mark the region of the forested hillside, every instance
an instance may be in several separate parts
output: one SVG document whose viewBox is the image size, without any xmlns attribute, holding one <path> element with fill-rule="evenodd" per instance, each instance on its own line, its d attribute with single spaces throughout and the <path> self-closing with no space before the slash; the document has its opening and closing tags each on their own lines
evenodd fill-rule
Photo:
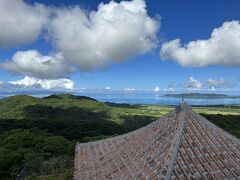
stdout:
<svg viewBox="0 0 240 180">
<path fill-rule="evenodd" d="M 107 103 L 102 103 L 88 97 L 80 96 L 75 96 L 68 94 L 61 94 L 59 95 L 54 95 L 44 98 L 39 98 L 23 95 L 19 95 L 0 100 L 0 179 L 14 178 L 18 170 L 22 168 L 25 164 L 37 164 L 46 161 L 54 161 L 71 159 L 73 156 L 75 142 L 85 142 L 109 137 L 128 132 L 146 125 L 173 109 L 173 107 L 134 105 Z"/>
<path fill-rule="evenodd" d="M 68 160 L 73 158 L 74 150 L 74 146 L 76 142 L 86 142 L 110 137 L 132 131 L 148 124 L 174 109 L 172 106 L 146 105 L 135 105 L 108 103 L 103 103 L 91 98 L 82 96 L 76 96 L 69 94 L 59 94 L 50 96 L 43 98 L 37 98 L 25 95 L 18 95 L 0 100 L 0 179 L 13 179 L 21 168 L 26 164 L 39 164 L 46 161 L 51 162 Z M 198 112 L 217 125 L 237 137 L 240 137 L 240 122 L 239 107 L 230 108 L 228 107 L 219 107 L 194 107 L 194 110 Z M 221 112 L 225 115 L 220 115 Z"/>
</svg>

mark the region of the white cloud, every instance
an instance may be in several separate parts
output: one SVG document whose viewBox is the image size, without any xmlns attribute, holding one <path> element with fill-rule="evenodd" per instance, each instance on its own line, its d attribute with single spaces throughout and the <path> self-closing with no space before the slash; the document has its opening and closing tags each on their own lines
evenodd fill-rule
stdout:
<svg viewBox="0 0 240 180">
<path fill-rule="evenodd" d="M 157 86 L 154 88 L 154 92 L 160 92 L 160 88 L 161 87 Z"/>
<path fill-rule="evenodd" d="M 128 91 L 132 92 L 130 91 L 136 91 L 136 89 L 134 88 L 124 88 L 124 91 L 130 92 Z"/>
<path fill-rule="evenodd" d="M 226 89 L 230 89 L 228 88 L 234 89 L 232 88 L 237 86 L 237 84 L 235 82 L 227 81 L 222 78 L 214 80 L 215 79 L 209 78 L 206 82 L 206 87 L 216 90 L 214 89 L 219 88 L 217 89 L 221 88 L 221 90 Z"/>
<path fill-rule="evenodd" d="M 65 77 L 70 73 L 74 72 L 74 68 L 66 64 L 62 54 L 59 53 L 46 56 L 41 55 L 38 51 L 34 50 L 30 50 L 26 51 L 18 51 L 13 55 L 12 60 L 9 61 L 4 63 L 1 63 L 0 66 L 1 67 L 14 73 L 33 77 L 42 78 L 60 78 Z"/>
<path fill-rule="evenodd" d="M 12 91 L 25 90 L 25 88 L 19 85 L 15 85 L 10 83 L 4 82 L 0 84 L 0 88 L 1 92 L 5 92 L 5 91 L 9 92 Z"/>
<path fill-rule="evenodd" d="M 157 18 L 148 17 L 145 0 L 122 1 L 118 3 L 111 0 L 108 4 L 100 3 L 96 11 L 88 11 L 83 9 L 78 6 L 64 7 L 49 7 L 42 4 L 34 3 L 30 4 L 22 0 L 0 0 L 0 47 L 7 47 L 30 43 L 36 40 L 40 35 L 47 36 L 52 42 L 55 54 L 45 55 L 41 55 L 37 50 L 17 51 L 9 61 L 0 64 L 0 67 L 5 69 L 13 73 L 37 78 L 48 79 L 53 79 L 66 77 L 79 67 L 81 71 L 86 71 L 105 66 L 109 64 L 126 60 L 137 55 L 149 52 L 158 45 L 157 35 L 160 25 L 160 20 Z"/>
<path fill-rule="evenodd" d="M 212 87 L 220 86 L 225 84 L 226 83 L 224 79 L 222 78 L 218 79 L 220 80 L 215 80 L 211 78 L 210 77 L 207 81 L 207 84 Z"/>
<path fill-rule="evenodd" d="M 202 87 L 202 83 L 198 80 L 192 77 L 191 76 L 186 84 L 186 87 L 190 89 L 192 88 L 195 89 L 200 89 Z"/>
<path fill-rule="evenodd" d="M 57 49 L 62 52 L 63 56 L 71 63 L 79 65 L 81 70 L 85 71 L 105 66 L 111 63 L 123 61 L 133 56 L 146 53 L 150 51 L 157 46 L 157 34 L 160 25 L 159 21 L 151 18 L 147 14 L 146 5 L 144 0 L 134 0 L 132 1 L 122 1 L 119 3 L 112 1 L 107 4 L 101 3 L 96 11 L 87 12 L 77 6 L 59 9 L 55 7 L 55 14 L 52 20 L 49 28 L 50 36 L 52 38 Z"/>
<path fill-rule="evenodd" d="M 47 18 L 49 14 L 49 10 L 45 6 L 35 3 L 32 5 L 27 4 L 22 0 L 0 0 L 0 48 L 8 47 L 13 46 L 30 43 L 37 39 L 41 32 L 44 26 L 47 22 Z"/>
<path fill-rule="evenodd" d="M 61 79 L 40 79 L 26 76 L 24 79 L 16 81 L 12 81 L 8 83 L 15 85 L 24 86 L 28 88 L 32 88 L 33 89 L 37 87 L 38 88 L 47 89 L 45 90 L 60 89 L 73 89 L 74 85 L 74 82 L 68 79 L 63 78 Z"/>
<path fill-rule="evenodd" d="M 160 53 L 160 56 L 163 61 L 167 59 L 172 60 L 177 62 L 183 66 L 189 66 L 198 67 L 211 65 L 234 66 L 240 66 L 240 25 L 239 21 L 227 21 L 220 27 L 214 29 L 212 33 L 210 38 L 206 40 L 200 40 L 192 41 L 187 44 L 182 46 L 180 40 L 178 39 L 163 43 Z"/>
<path fill-rule="evenodd" d="M 211 91 L 216 91 L 216 90 L 213 85 L 211 88 Z"/>
<path fill-rule="evenodd" d="M 106 88 L 105 86 L 105 90 L 111 90 L 111 87 L 107 86 Z"/>
<path fill-rule="evenodd" d="M 176 91 L 174 90 L 176 89 L 172 87 L 168 87 L 168 88 L 163 89 L 163 91 L 170 92 Z"/>
</svg>

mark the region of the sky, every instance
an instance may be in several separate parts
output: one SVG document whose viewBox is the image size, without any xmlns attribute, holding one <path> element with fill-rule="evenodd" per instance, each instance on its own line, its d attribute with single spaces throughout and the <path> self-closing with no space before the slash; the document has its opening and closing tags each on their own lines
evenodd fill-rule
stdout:
<svg viewBox="0 0 240 180">
<path fill-rule="evenodd" d="M 240 0 L 195 0 L 152 0 L 115 1 L 89 0 L 64 0 L 60 1 L 48 0 L 13 0 L 9 1 L 0 0 L 0 91 L 13 91 L 28 90 L 32 91 L 41 89 L 48 90 L 79 91 L 128 91 L 173 92 L 182 90 L 216 92 L 229 91 L 240 92 L 240 5 Z"/>
</svg>

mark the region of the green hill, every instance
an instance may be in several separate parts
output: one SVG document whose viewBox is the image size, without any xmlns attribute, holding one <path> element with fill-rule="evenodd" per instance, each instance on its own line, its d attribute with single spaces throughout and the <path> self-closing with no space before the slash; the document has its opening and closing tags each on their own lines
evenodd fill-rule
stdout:
<svg viewBox="0 0 240 180">
<path fill-rule="evenodd" d="M 103 103 L 91 98 L 83 96 L 76 96 L 69 94 L 56 94 L 43 98 L 37 98 L 25 95 L 19 95 L 6 98 L 0 100 L 0 179 L 12 179 L 17 174 L 17 170 L 21 169 L 26 163 L 40 163 L 44 161 L 62 160 L 72 158 L 74 149 L 73 147 L 76 142 L 85 142 L 109 137 L 128 132 L 139 128 L 155 120 L 166 113 L 172 110 L 172 107 L 152 106 L 152 107 L 141 105 L 136 106 L 110 103 Z"/>
<path fill-rule="evenodd" d="M 102 136 L 110 136 L 127 132 L 138 128 L 154 120 L 158 117 L 171 110 L 171 108 L 162 108 L 151 113 L 147 111 L 146 107 L 140 106 L 125 107 L 124 105 L 115 105 L 112 103 L 101 103 L 94 99 L 82 96 L 75 96 L 68 94 L 61 94 L 57 95 L 53 95 L 43 98 L 36 98 L 25 95 L 20 95 L 7 98 L 0 100 L 0 116 L 1 122 L 6 124 L 11 121 L 12 126 L 23 128 L 38 128 L 54 134 L 61 135 L 70 140 L 84 141 L 85 136 L 91 137 Z M 11 129 L 11 125 L 8 124 L 8 127 L 2 130 L 5 131 Z"/>
<path fill-rule="evenodd" d="M 70 94 L 55 94 L 45 97 L 42 98 L 44 99 L 74 99 L 83 100 L 87 100 L 98 101 L 94 99 L 86 96 L 77 96 Z"/>
</svg>

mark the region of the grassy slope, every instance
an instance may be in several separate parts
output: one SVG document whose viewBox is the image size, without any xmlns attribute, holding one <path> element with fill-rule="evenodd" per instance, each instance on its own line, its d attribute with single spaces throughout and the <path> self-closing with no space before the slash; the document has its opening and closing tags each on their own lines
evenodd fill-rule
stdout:
<svg viewBox="0 0 240 180">
<path fill-rule="evenodd" d="M 107 113 L 110 115 L 109 120 L 121 124 L 124 122 L 123 119 L 119 118 L 120 116 L 135 115 L 144 115 L 149 116 L 158 117 L 172 110 L 174 107 L 162 106 L 134 105 L 107 103 L 103 103 L 92 100 L 80 99 L 82 98 L 76 99 L 68 98 L 68 96 L 62 99 L 56 98 L 48 98 L 44 99 L 31 97 L 31 96 L 20 95 L 18 96 L 11 97 L 4 99 L 0 100 L 0 119 L 28 119 L 32 117 L 45 119 L 40 115 L 48 115 L 46 111 L 42 111 L 36 112 L 37 109 L 44 108 L 60 109 L 64 111 L 68 109 L 74 108 L 78 108 L 93 113 Z M 70 117 L 63 113 L 58 118 L 62 119 L 76 118 L 80 115 L 76 112 L 72 112 Z M 50 119 L 54 118 L 52 115 Z"/>
<path fill-rule="evenodd" d="M 206 107 L 207 106 L 203 107 L 193 107 L 193 110 L 197 112 L 197 113 L 208 114 L 214 114 L 231 115 L 240 115 L 240 106 L 210 106 Z"/>
<path fill-rule="evenodd" d="M 207 119 L 219 127 L 238 138 L 240 138 L 240 106 L 236 105 L 218 105 L 220 106 L 215 106 L 193 107 L 193 110 L 200 114 Z"/>
<path fill-rule="evenodd" d="M 117 134 L 121 134 L 136 129 L 145 125 L 160 117 L 173 109 L 172 107 L 150 106 L 140 106 L 142 105 L 135 106 L 125 105 L 107 104 L 95 101 L 95 100 L 72 96 L 66 95 L 61 95 L 56 97 L 43 99 L 26 96 L 21 95 L 0 100 L 0 123 L 8 123 L 10 118 L 14 127 L 29 128 L 38 127 L 38 128 L 58 135 L 62 135 L 70 140 L 84 141 L 85 136 L 111 136 Z"/>
</svg>

